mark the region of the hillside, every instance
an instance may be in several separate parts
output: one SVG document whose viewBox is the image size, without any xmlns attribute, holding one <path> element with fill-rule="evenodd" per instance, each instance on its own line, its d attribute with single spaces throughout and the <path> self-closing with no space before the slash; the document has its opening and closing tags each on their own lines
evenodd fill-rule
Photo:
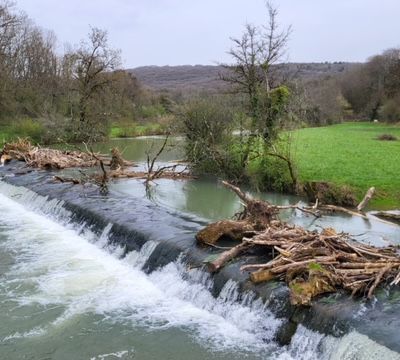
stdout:
<svg viewBox="0 0 400 360">
<path fill-rule="evenodd" d="M 219 78 L 219 73 L 224 70 L 219 66 L 193 65 L 184 65 L 180 66 L 146 66 L 128 70 L 136 76 L 143 85 L 156 90 L 181 91 L 191 90 L 206 91 L 213 90 L 217 91 L 223 88 L 225 84 Z"/>
<path fill-rule="evenodd" d="M 134 74 L 144 86 L 157 90 L 180 91 L 178 92 L 193 91 L 217 91 L 223 89 L 225 83 L 218 79 L 220 73 L 225 71 L 221 66 L 199 65 L 183 65 L 181 66 L 146 66 L 127 70 Z M 321 77 L 336 75 L 346 71 L 357 64 L 340 62 L 338 63 L 291 63 L 279 65 L 280 69 L 286 76 L 304 79 L 313 79 Z"/>
</svg>

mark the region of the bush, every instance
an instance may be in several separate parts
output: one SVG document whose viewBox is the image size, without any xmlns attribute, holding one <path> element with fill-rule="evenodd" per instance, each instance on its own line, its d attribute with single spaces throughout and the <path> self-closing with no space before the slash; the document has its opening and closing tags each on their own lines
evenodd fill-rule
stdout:
<svg viewBox="0 0 400 360">
<path fill-rule="evenodd" d="M 381 108 L 379 112 L 379 116 L 383 121 L 391 123 L 395 123 L 400 122 L 400 96 L 397 96 L 397 97 L 386 101 Z"/>
<path fill-rule="evenodd" d="M 214 100 L 202 99 L 195 99 L 185 104 L 182 108 L 179 114 L 180 124 L 180 130 L 185 137 L 186 142 L 185 151 L 187 159 L 198 172 L 216 174 L 221 173 L 223 167 L 227 159 L 228 150 L 227 148 L 231 142 L 233 122 L 231 112 L 221 103 Z"/>
<path fill-rule="evenodd" d="M 310 202 L 315 202 L 317 198 L 321 204 L 329 204 L 342 206 L 349 207 L 355 207 L 357 204 L 357 200 L 355 196 L 352 188 L 346 185 L 338 185 L 326 182 L 308 182 L 304 184 L 304 191 Z"/>
<path fill-rule="evenodd" d="M 9 134 L 13 137 L 29 138 L 33 142 L 38 143 L 42 142 L 42 137 L 44 133 L 44 127 L 39 121 L 35 121 L 29 118 L 18 121 L 9 127 Z"/>
<path fill-rule="evenodd" d="M 259 191 L 272 191 L 284 193 L 286 192 L 290 193 L 293 192 L 293 183 L 286 163 L 282 160 L 278 158 L 270 156 L 264 156 L 250 163 L 248 167 L 248 173 L 250 181 Z"/>
<path fill-rule="evenodd" d="M 45 117 L 43 117 L 38 120 L 43 128 L 43 131 L 41 137 L 41 144 L 51 144 L 58 143 L 63 140 L 67 140 L 67 130 L 66 130 L 68 126 L 69 120 L 61 115 L 57 114 L 49 114 Z"/>
<path fill-rule="evenodd" d="M 126 138 L 138 136 L 137 135 L 136 129 L 134 125 L 129 126 L 127 125 L 118 125 L 111 128 L 111 137 L 116 138 Z"/>
<path fill-rule="evenodd" d="M 144 105 L 140 107 L 138 115 L 139 118 L 149 119 L 153 119 L 163 115 L 166 115 L 167 113 L 165 109 L 162 104 L 158 104 L 154 105 Z"/>
<path fill-rule="evenodd" d="M 242 128 L 247 118 L 239 114 L 233 115 L 232 110 L 217 98 L 212 100 L 202 99 L 189 102 L 180 110 L 181 130 L 185 137 L 185 147 L 186 157 L 195 172 L 202 174 L 209 174 L 220 177 L 239 184 L 251 184 L 259 190 L 286 192 L 293 192 L 296 185 L 292 179 L 287 162 L 278 157 L 267 153 L 269 148 L 263 136 L 251 134 L 236 136 L 231 133 L 235 126 Z M 280 142 L 278 148 L 284 147 Z"/>
<path fill-rule="evenodd" d="M 396 141 L 398 140 L 397 137 L 391 134 L 382 134 L 377 137 L 377 140 L 388 141 Z"/>
</svg>

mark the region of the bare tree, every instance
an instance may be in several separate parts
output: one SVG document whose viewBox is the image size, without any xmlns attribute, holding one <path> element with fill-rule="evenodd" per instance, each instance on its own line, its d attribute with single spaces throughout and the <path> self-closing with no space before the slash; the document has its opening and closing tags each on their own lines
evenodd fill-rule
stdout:
<svg viewBox="0 0 400 360">
<path fill-rule="evenodd" d="M 102 114 L 98 111 L 95 111 L 92 102 L 96 96 L 95 107 L 99 108 L 99 98 L 104 92 L 110 84 L 111 80 L 110 72 L 116 69 L 120 64 L 120 51 L 111 49 L 108 44 L 107 32 L 97 28 L 92 28 L 89 37 L 89 43 L 82 42 L 80 47 L 75 53 L 67 55 L 71 59 L 65 61 L 73 64 L 73 70 L 72 70 L 77 92 L 79 97 L 78 109 L 79 115 L 78 136 L 88 140 L 92 140 L 93 130 L 99 122 L 99 118 Z"/>
<path fill-rule="evenodd" d="M 348 101 L 356 115 L 372 120 L 379 117 L 382 106 L 389 100 L 394 99 L 400 95 L 400 78 L 399 74 L 400 68 L 400 49 L 389 49 L 381 54 L 371 57 L 365 64 L 361 64 L 343 75 L 341 81 L 341 90 L 344 97 Z"/>
<path fill-rule="evenodd" d="M 232 38 L 233 45 L 228 54 L 233 58 L 233 64 L 221 64 L 226 70 L 220 75 L 221 79 L 232 85 L 234 90 L 245 95 L 248 113 L 251 119 L 250 136 L 242 137 L 241 156 L 241 167 L 245 167 L 249 158 L 255 137 L 259 135 L 264 139 L 265 144 L 270 144 L 276 137 L 279 117 L 283 110 L 289 93 L 288 89 L 282 86 L 282 83 L 275 80 L 277 76 L 277 65 L 283 58 L 291 31 L 290 27 L 281 29 L 277 21 L 278 12 L 271 2 L 267 0 L 266 4 L 267 12 L 267 23 L 263 26 L 255 26 L 251 24 L 247 24 L 241 38 Z"/>
<path fill-rule="evenodd" d="M 9 106 L 10 100 L 7 94 L 9 91 L 9 87 L 12 82 L 12 63 L 10 54 L 12 53 L 14 40 L 17 34 L 17 27 L 20 20 L 18 16 L 12 12 L 14 4 L 7 0 L 0 0 L 0 117 L 7 112 Z"/>
<path fill-rule="evenodd" d="M 249 24 L 245 25 L 245 30 L 241 38 L 232 38 L 233 46 L 227 54 L 230 54 L 234 62 L 233 64 L 223 64 L 224 68 L 228 70 L 221 74 L 221 79 L 233 85 L 236 91 L 246 94 L 248 102 L 249 114 L 252 119 L 252 132 L 260 131 L 268 142 L 273 139 L 274 115 L 271 111 L 273 106 L 271 102 L 271 93 L 279 85 L 272 82 L 274 69 L 272 65 L 275 65 L 281 60 L 285 53 L 287 44 L 291 31 L 291 27 L 281 30 L 277 21 L 278 11 L 268 0 L 266 4 L 268 15 L 267 25 L 259 27 Z"/>
<path fill-rule="evenodd" d="M 6 47 L 9 47 L 12 39 L 15 37 L 15 28 L 20 22 L 20 17 L 13 12 L 14 3 L 10 1 L 6 0 L 0 0 L 0 55 L 4 53 Z"/>
<path fill-rule="evenodd" d="M 91 29 L 88 40 L 82 41 L 79 47 L 66 49 L 65 55 L 60 57 L 56 50 L 56 38 L 53 32 L 42 29 L 14 6 L 13 0 L 0 0 L 0 121 L 8 125 L 11 119 L 20 129 L 20 136 L 37 136 L 39 141 L 53 141 L 57 139 L 94 141 L 109 134 L 109 117 L 130 118 L 134 111 L 134 103 L 137 99 L 139 86 L 137 80 L 126 72 L 114 71 L 120 63 L 120 53 L 109 46 L 106 32 L 96 28 Z M 30 120 L 20 121 L 22 117 Z"/>
</svg>

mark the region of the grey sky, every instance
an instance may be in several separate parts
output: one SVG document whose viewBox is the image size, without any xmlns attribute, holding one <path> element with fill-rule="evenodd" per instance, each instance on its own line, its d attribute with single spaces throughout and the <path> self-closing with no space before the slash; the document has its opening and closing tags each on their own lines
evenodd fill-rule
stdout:
<svg viewBox="0 0 400 360">
<path fill-rule="evenodd" d="M 217 62 L 228 62 L 229 58 L 226 53 L 230 46 L 229 36 L 240 36 L 245 22 L 260 24 L 266 22 L 266 12 L 263 0 L 17 0 L 18 7 L 23 10 L 38 24 L 45 28 L 54 30 L 61 44 L 66 42 L 77 44 L 88 32 L 90 25 L 108 29 L 111 46 L 121 49 L 125 68 L 146 65 L 211 64 Z M 400 46 L 400 0 L 275 0 L 275 4 L 279 9 L 279 22 L 283 25 L 292 25 L 293 31 L 289 45 L 288 60 L 293 62 L 346 61 L 363 61 L 370 56 L 390 47 Z"/>
</svg>

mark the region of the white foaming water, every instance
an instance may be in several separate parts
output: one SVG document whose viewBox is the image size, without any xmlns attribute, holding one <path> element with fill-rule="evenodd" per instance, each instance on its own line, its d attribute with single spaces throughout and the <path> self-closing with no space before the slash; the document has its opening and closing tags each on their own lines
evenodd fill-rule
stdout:
<svg viewBox="0 0 400 360">
<path fill-rule="evenodd" d="M 133 253 L 121 260 L 88 241 L 71 228 L 67 228 L 44 216 L 26 209 L 22 205 L 0 194 L 0 207 L 2 232 L 9 239 L 0 245 L 15 252 L 17 263 L 12 270 L 12 281 L 34 284 L 33 289 L 13 299 L 21 305 L 37 303 L 43 305 L 52 305 L 57 304 L 65 306 L 66 310 L 57 320 L 44 326 L 47 331 L 53 326 L 59 326 L 77 315 L 91 312 L 104 315 L 116 321 L 142 323 L 154 329 L 174 326 L 186 328 L 205 343 L 213 344 L 219 347 L 237 347 L 241 349 L 262 349 L 268 345 L 262 340 L 277 327 L 278 321 L 261 307 L 255 308 L 231 303 L 226 298 L 214 299 L 204 284 L 187 282 L 182 279 L 183 265 L 176 263 L 168 265 L 148 276 L 131 264 L 142 266 L 142 261 L 132 261 Z M 141 253 L 149 255 L 155 244 L 150 242 Z"/>
<path fill-rule="evenodd" d="M 126 351 L 120 351 L 115 353 L 111 353 L 103 354 L 90 358 L 90 360 L 104 360 L 110 358 L 119 359 L 129 354 L 129 351 L 125 350 Z"/>
<path fill-rule="evenodd" d="M 109 321 L 135 325 L 140 324 L 154 330 L 174 327 L 184 329 L 205 346 L 217 350 L 232 349 L 254 353 L 270 354 L 272 358 L 285 359 L 380 359 L 383 353 L 386 359 L 398 359 L 398 354 L 393 353 L 357 333 L 352 333 L 338 340 L 315 333 L 300 326 L 289 347 L 277 349 L 272 340 L 275 331 L 280 323 L 251 292 L 240 300 L 237 284 L 231 280 L 227 282 L 216 300 L 211 294 L 212 281 L 209 275 L 197 269 L 187 269 L 181 261 L 170 264 L 146 276 L 140 269 L 158 244 L 151 241 L 145 244 L 139 252 L 133 252 L 120 260 L 122 249 L 108 246 L 108 235 L 113 227 L 110 223 L 99 237 L 81 227 L 69 223 L 70 214 L 60 201 L 50 201 L 26 189 L 13 187 L 0 181 L 0 195 L 0 231 L 7 239 L 0 243 L 0 248 L 14 253 L 16 261 L 5 279 L 24 288 L 23 293 L 13 290 L 8 293 L 9 298 L 21 305 L 61 306 L 66 310 L 57 319 L 29 329 L 11 334 L 0 341 L 44 335 L 71 321 L 74 317 L 89 313 L 99 314 Z M 125 352 L 104 354 L 104 358 L 111 356 L 124 356 Z"/>
<path fill-rule="evenodd" d="M 124 261 L 128 263 L 132 266 L 141 269 L 149 258 L 155 249 L 158 244 L 157 242 L 151 241 L 147 241 L 142 247 L 139 252 L 133 251 L 127 254 L 124 260 Z"/>
</svg>

